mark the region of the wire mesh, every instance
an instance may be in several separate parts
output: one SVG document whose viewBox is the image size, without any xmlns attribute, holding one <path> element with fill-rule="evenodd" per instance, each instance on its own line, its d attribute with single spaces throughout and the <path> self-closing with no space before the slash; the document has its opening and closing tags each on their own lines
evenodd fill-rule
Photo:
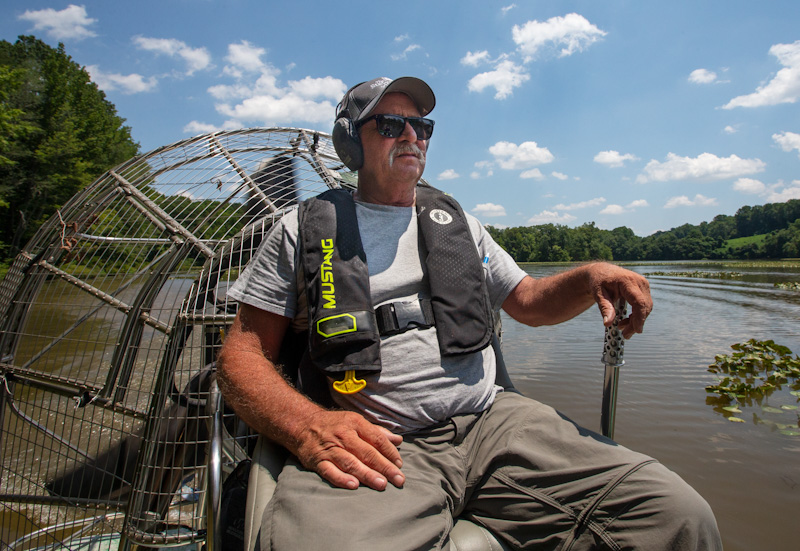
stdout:
<svg viewBox="0 0 800 551">
<path fill-rule="evenodd" d="M 208 392 L 214 376 L 214 356 L 237 309 L 225 294 L 274 222 L 299 201 L 331 187 L 348 186 L 354 177 L 338 161 L 328 135 L 300 129 L 247 129 L 205 135 L 172 144 L 132 159 L 110 171 L 75 196 L 40 229 L 15 260 L 0 288 L 0 545 L 14 549 L 85 549 L 120 536 L 127 542 L 156 547 L 203 540 L 205 531 L 206 457 L 209 434 Z M 246 455 L 249 436 L 246 429 L 227 413 L 226 470 Z"/>
</svg>

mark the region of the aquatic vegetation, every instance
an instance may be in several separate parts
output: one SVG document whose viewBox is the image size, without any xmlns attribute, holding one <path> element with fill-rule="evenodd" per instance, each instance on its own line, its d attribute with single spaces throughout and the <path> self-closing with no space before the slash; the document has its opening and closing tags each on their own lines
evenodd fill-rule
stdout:
<svg viewBox="0 0 800 551">
<path fill-rule="evenodd" d="M 743 274 L 739 272 L 716 272 L 694 271 L 668 272 L 660 271 L 658 272 L 648 272 L 643 274 L 646 276 L 660 276 L 683 277 L 710 278 L 708 279 L 731 279 L 743 277 Z"/>
<path fill-rule="evenodd" d="M 777 407 L 768 403 L 770 397 L 777 398 L 782 402 L 785 393 L 781 392 L 786 386 L 789 390 L 788 396 L 794 397 L 795 402 L 800 402 L 800 359 L 787 347 L 777 344 L 773 340 L 762 341 L 752 340 L 732 345 L 733 353 L 729 355 L 719 354 L 715 356 L 715 362 L 709 366 L 708 371 L 718 376 L 717 384 L 706 386 L 708 395 L 706 402 L 730 421 L 742 423 L 744 419 L 738 416 L 745 407 L 753 408 L 753 424 L 764 424 L 786 436 L 800 436 L 800 416 L 797 404 L 784 403 Z"/>
<path fill-rule="evenodd" d="M 800 282 L 781 282 L 776 284 L 775 282 L 774 287 L 789 290 L 800 291 Z"/>
</svg>

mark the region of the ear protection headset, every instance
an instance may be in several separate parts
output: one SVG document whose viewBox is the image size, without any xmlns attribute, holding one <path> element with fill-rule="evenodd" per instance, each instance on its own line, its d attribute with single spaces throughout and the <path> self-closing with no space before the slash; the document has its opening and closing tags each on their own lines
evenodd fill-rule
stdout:
<svg viewBox="0 0 800 551">
<path fill-rule="evenodd" d="M 346 107 L 351 101 L 350 97 L 353 90 L 363 82 L 349 89 L 339 106 L 337 113 L 337 117 L 332 132 L 332 140 L 336 153 L 348 169 L 355 171 L 359 170 L 363 166 L 364 158 L 363 148 L 361 142 L 358 130 L 355 123 L 352 119 L 348 108 Z"/>
</svg>

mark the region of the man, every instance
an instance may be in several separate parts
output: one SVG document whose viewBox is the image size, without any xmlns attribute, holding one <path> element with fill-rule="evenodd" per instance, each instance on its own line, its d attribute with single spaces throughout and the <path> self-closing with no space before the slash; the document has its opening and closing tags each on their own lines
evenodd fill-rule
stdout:
<svg viewBox="0 0 800 551">
<path fill-rule="evenodd" d="M 333 138 L 338 153 L 350 168 L 359 170 L 355 195 L 340 191 L 328 192 L 283 217 L 228 295 L 241 303 L 220 355 L 219 381 L 227 401 L 253 429 L 286 447 L 292 454 L 264 516 L 260 537 L 262 549 L 447 549 L 454 516 L 465 516 L 491 530 L 517 549 L 721 549 L 716 523 L 708 505 L 683 481 L 654 460 L 579 427 L 547 406 L 495 386 L 496 356 L 489 340 L 492 313 L 502 308 L 516 320 L 532 326 L 561 323 L 598 304 L 605 325 L 613 323 L 615 299 L 624 297 L 633 311 L 620 325 L 626 338 L 640 332 L 653 306 L 646 279 L 608 263 L 590 264 L 538 280 L 526 275 L 492 240 L 475 218 L 464 214 L 451 198 L 419 184 L 434 123 L 426 118 L 435 105 L 434 93 L 419 78 L 377 79 L 352 87 L 339 104 Z M 334 407 L 321 407 L 287 382 L 276 364 L 285 334 L 310 329 L 311 336 L 300 375 L 304 389 L 320 381 Z M 351 297 L 366 288 L 368 305 Z"/>
</svg>

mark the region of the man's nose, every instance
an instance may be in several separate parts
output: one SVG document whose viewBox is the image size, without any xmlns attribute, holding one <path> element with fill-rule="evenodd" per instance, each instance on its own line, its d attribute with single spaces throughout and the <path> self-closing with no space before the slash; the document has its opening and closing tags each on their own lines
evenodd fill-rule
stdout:
<svg viewBox="0 0 800 551">
<path fill-rule="evenodd" d="M 405 125 L 400 137 L 408 140 L 414 142 L 418 141 L 420 139 L 408 121 L 405 121 Z"/>
</svg>

